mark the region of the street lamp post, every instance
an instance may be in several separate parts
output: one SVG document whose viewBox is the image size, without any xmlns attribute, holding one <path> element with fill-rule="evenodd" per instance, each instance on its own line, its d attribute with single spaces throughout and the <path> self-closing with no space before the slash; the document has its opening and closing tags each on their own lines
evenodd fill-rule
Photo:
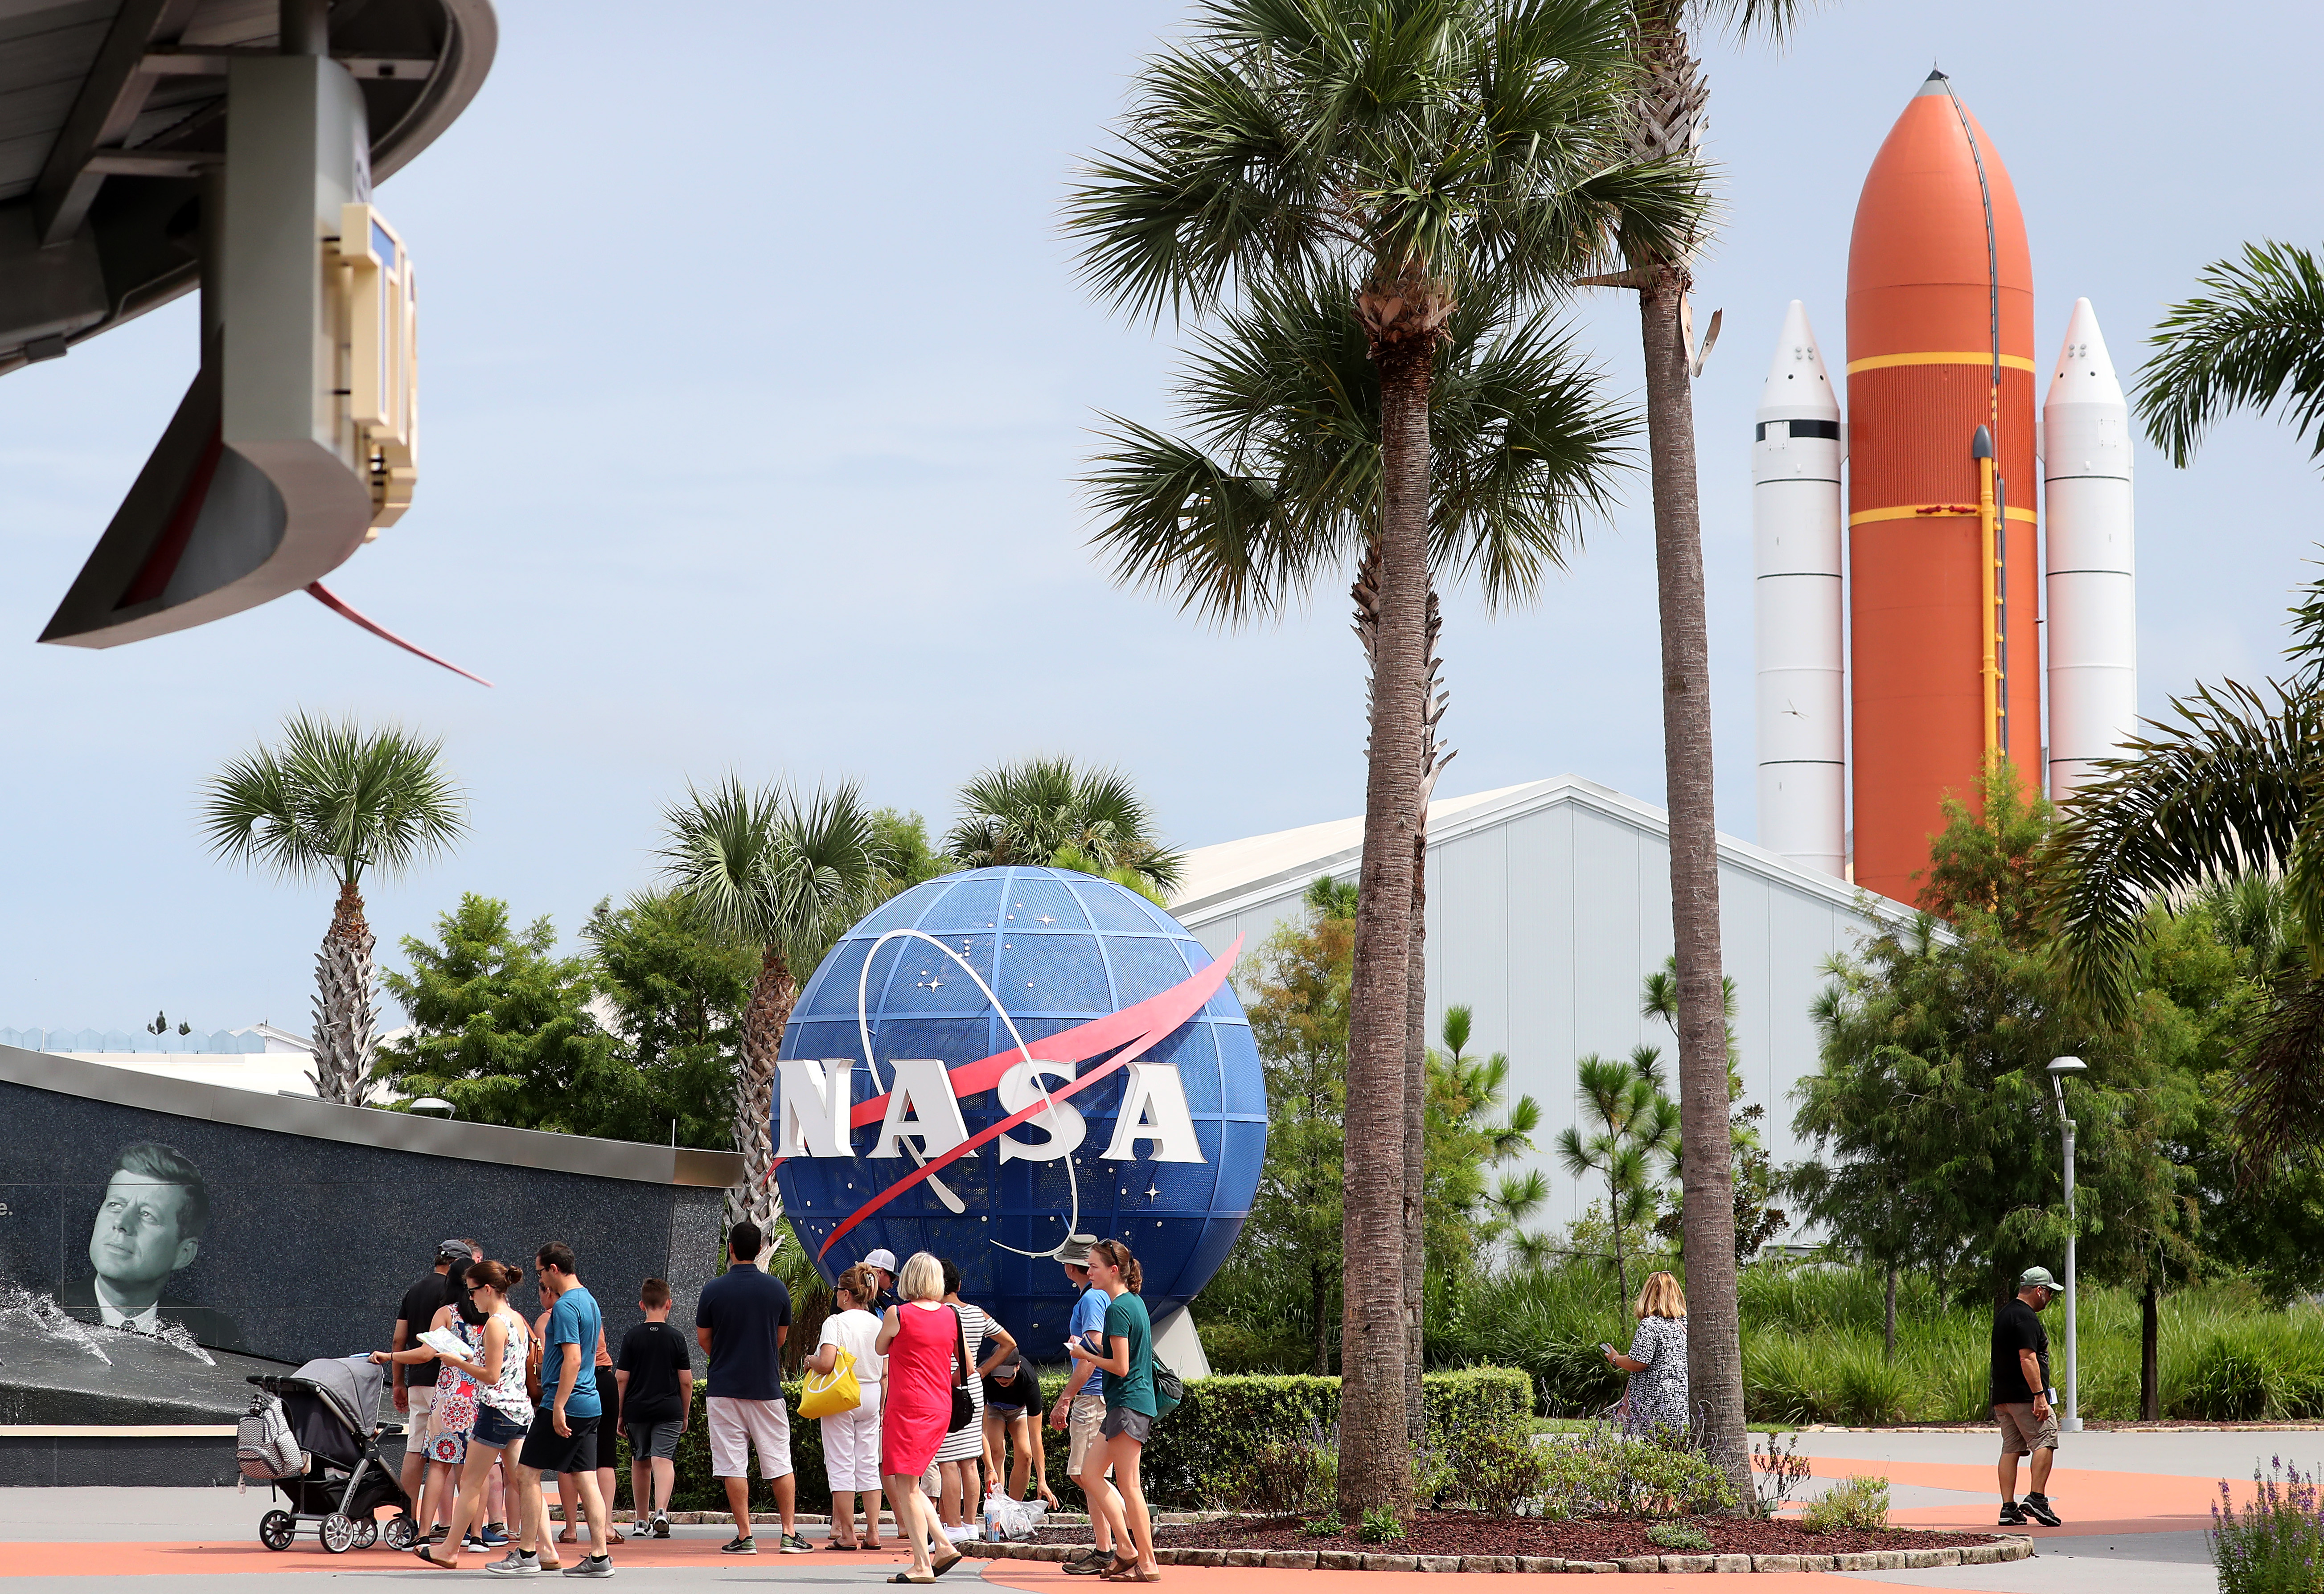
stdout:
<svg viewBox="0 0 2324 1594">
<path fill-rule="evenodd" d="M 2087 1065 L 2077 1056 L 2059 1056 L 2048 1064 L 2062 1133 L 2063 1156 L 2063 1193 L 2069 1224 L 2065 1255 L 2065 1292 L 2068 1308 L 2065 1319 L 2065 1353 L 2064 1408 L 2060 1416 L 2060 1430 L 2073 1433 L 2081 1430 L 2078 1399 L 2078 1347 L 2077 1326 L 2079 1298 L 2076 1271 L 2076 1229 L 2074 1211 L 2076 1125 L 2067 1114 L 2062 1088 L 2064 1077 L 2085 1072 Z"/>
</svg>

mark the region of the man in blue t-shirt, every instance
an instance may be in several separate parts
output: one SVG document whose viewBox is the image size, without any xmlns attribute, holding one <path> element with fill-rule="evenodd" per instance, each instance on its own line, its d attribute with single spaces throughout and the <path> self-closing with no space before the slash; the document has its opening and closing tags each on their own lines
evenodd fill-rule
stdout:
<svg viewBox="0 0 2324 1594">
<path fill-rule="evenodd" d="M 779 1516 L 779 1549 L 784 1553 L 807 1553 L 813 1548 L 795 1529 L 796 1489 L 779 1357 L 792 1315 L 788 1286 L 755 1265 L 765 1239 L 761 1227 L 746 1220 L 731 1229 L 728 1270 L 706 1284 L 697 1300 L 697 1341 L 708 1359 L 706 1412 L 714 1474 L 723 1479 L 738 1532 L 722 1551 L 733 1555 L 757 1553 L 748 1511 L 748 1466 L 751 1449 L 758 1451 L 761 1474 L 770 1481 Z"/>
<path fill-rule="evenodd" d="M 1099 1434 L 1105 1416 L 1104 1402 L 1091 1361 L 1074 1359 L 1071 1373 L 1047 1418 L 1052 1428 L 1070 1431 L 1067 1471 L 1089 1499 L 1097 1497 L 1095 1488 L 1110 1471 L 1106 1444 Z M 1056 1255 L 1070 1281 L 1082 1291 L 1069 1320 L 1068 1340 L 1080 1340 L 1093 1332 L 1101 1337 L 1095 1347 L 1103 1353 L 1102 1332 L 1110 1297 L 1091 1285 L 1087 1267 L 1093 1237 L 1079 1235 L 1070 1237 Z M 1102 1513 L 1092 1513 L 1094 1549 L 1064 1565 L 1068 1573 L 1096 1572 L 1113 1563 L 1111 1528 Z"/>
<path fill-rule="evenodd" d="M 540 1549 L 549 1543 L 541 1491 L 543 1474 L 572 1475 L 589 1527 L 592 1552 L 568 1575 L 610 1576 L 609 1511 L 597 1480 L 599 1423 L 603 1412 L 594 1374 L 595 1352 L 604 1330 L 598 1304 L 578 1277 L 573 1248 L 561 1241 L 542 1246 L 536 1258 L 542 1295 L 553 1301 L 542 1342 L 540 1408 L 526 1436 L 517 1464 L 521 1535 L 502 1565 L 511 1571 L 538 1571 L 556 1563 L 540 1560 Z"/>
</svg>

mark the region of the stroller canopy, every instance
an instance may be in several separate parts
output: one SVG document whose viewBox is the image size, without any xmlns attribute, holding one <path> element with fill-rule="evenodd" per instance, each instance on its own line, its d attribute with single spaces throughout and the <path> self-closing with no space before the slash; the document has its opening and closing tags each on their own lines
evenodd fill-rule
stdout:
<svg viewBox="0 0 2324 1594">
<path fill-rule="evenodd" d="M 385 1368 L 372 1362 L 366 1355 L 339 1359 L 318 1359 L 300 1366 L 292 1379 L 309 1387 L 352 1433 L 368 1437 L 374 1424 L 386 1376 Z"/>
</svg>

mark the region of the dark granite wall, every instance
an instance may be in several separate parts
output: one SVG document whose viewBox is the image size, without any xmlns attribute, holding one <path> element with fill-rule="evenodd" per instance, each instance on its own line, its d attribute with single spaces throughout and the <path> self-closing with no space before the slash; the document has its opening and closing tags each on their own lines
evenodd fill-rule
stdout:
<svg viewBox="0 0 2324 1594">
<path fill-rule="evenodd" d="M 489 1256 L 521 1264 L 529 1276 L 515 1302 L 529 1317 L 540 1310 L 530 1276 L 538 1245 L 558 1239 L 575 1247 L 582 1277 L 603 1304 L 611 1345 L 637 1320 L 636 1288 L 649 1274 L 670 1279 L 685 1322 L 717 1258 L 720 1191 L 526 1168 L 354 1144 L 158 1112 L 0 1081 L 0 1278 L 70 1301 L 87 1299 L 94 1274 L 88 1253 L 92 1228 L 120 1147 L 148 1140 L 171 1147 L 202 1170 L 210 1203 L 198 1258 L 172 1276 L 163 1301 L 185 1303 L 181 1317 L 205 1342 L 289 1362 L 386 1347 L 403 1290 L 429 1269 L 435 1242 L 448 1236 L 474 1237 Z"/>
</svg>

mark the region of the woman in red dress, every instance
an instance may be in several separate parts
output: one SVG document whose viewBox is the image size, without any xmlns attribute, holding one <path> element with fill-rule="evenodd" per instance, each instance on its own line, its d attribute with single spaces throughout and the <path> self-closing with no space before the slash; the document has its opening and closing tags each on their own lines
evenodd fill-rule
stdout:
<svg viewBox="0 0 2324 1594">
<path fill-rule="evenodd" d="M 919 1482 L 947 1433 L 952 1412 L 957 1317 L 945 1305 L 942 1264 L 930 1254 L 920 1251 L 908 1260 L 897 1279 L 901 1304 L 887 1308 L 874 1348 L 888 1359 L 881 1467 L 890 1504 L 910 1546 L 912 1560 L 907 1571 L 891 1578 L 890 1582 L 928 1583 L 963 1559 L 945 1539 L 944 1557 L 931 1561 L 930 1543 L 937 1530 Z"/>
</svg>

